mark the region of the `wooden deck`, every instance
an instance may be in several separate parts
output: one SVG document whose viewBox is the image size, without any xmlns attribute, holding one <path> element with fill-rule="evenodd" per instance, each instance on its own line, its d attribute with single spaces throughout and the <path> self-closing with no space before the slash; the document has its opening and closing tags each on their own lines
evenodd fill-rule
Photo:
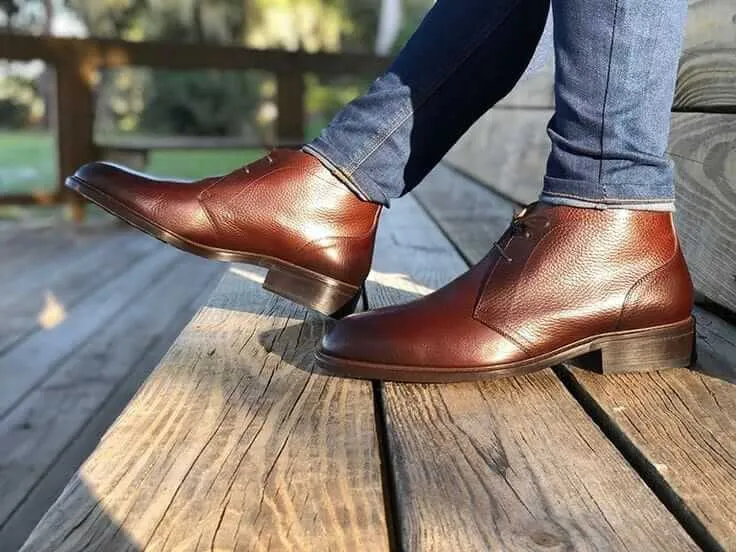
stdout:
<svg viewBox="0 0 736 552">
<path fill-rule="evenodd" d="M 78 227 L 57 222 L 33 227 L 27 223 L 0 222 L 0 452 L 0 551 L 16 551 L 86 457 L 93 451 L 98 441 L 195 312 L 203 304 L 225 267 L 177 252 L 140 233 L 116 223 L 97 220 Z"/>
<path fill-rule="evenodd" d="M 482 383 L 439 385 L 386 384 L 330 377 L 315 372 L 312 353 L 328 321 L 261 290 L 262 271 L 233 264 L 209 300 L 185 330 L 34 531 L 24 551 L 137 550 L 440 550 L 630 550 L 635 551 L 736 550 L 736 328 L 698 308 L 699 360 L 698 369 L 602 376 L 569 366 L 557 366 L 529 376 Z M 374 308 L 413 299 L 445 284 L 485 253 L 509 219 L 514 205 L 441 165 L 415 195 L 397 202 L 383 219 L 365 304 Z M 161 310 L 151 303 L 158 293 L 152 291 L 150 300 L 139 298 L 133 304 L 142 320 Z"/>
</svg>

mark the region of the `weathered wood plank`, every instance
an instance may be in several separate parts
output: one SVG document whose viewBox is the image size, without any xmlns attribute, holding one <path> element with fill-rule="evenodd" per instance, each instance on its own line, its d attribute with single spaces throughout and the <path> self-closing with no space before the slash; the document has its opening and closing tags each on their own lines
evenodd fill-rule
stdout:
<svg viewBox="0 0 736 552">
<path fill-rule="evenodd" d="M 400 544 L 405 550 L 538 550 L 544 548 L 594 550 L 687 550 L 696 548 L 687 535 L 574 400 L 549 369 L 532 376 L 481 383 L 442 385 L 383 384 L 390 462 L 395 478 Z M 466 265 L 411 197 L 395 203 L 380 229 L 374 268 L 368 284 L 368 305 L 373 308 L 403 301 L 435 289 L 466 269 Z"/>
<path fill-rule="evenodd" d="M 127 402 L 111 401 L 118 388 L 132 373 L 152 370 L 196 310 L 206 299 L 197 305 L 191 305 L 206 290 L 211 292 L 214 281 L 225 268 L 222 264 L 208 262 L 193 256 L 181 254 L 178 262 L 161 278 L 142 290 L 138 300 L 130 303 L 107 324 L 102 325 L 96 335 L 77 350 L 44 382 L 30 393 L 0 424 L 0 450 L 6 451 L 0 460 L 0 540 L 7 549 L 17 550 L 85 458 L 93 451 L 96 441 L 88 438 L 82 447 L 78 437 L 94 419 L 97 426 L 97 438 L 107 426 L 100 426 L 103 420 L 112 423 Z M 62 475 L 56 465 L 69 446 L 75 447 L 76 465 L 70 463 L 69 453 L 65 457 L 66 473 Z M 30 509 L 27 500 L 40 484 L 47 502 L 40 504 L 38 496 Z M 141 373 L 136 380 L 141 383 Z"/>
<path fill-rule="evenodd" d="M 0 378 L 4 384 L 0 388 L 0 421 L 37 385 L 47 377 L 66 358 L 74 353 L 80 345 L 96 334 L 102 326 L 110 320 L 129 303 L 136 300 L 146 286 L 166 273 L 179 256 L 179 252 L 169 248 L 160 247 L 155 255 L 150 255 L 84 299 L 73 309 L 74 323 L 62 323 L 46 331 L 33 334 L 0 356 Z"/>
<path fill-rule="evenodd" d="M 78 469 L 95 448 L 104 434 L 141 386 L 152 369 L 163 356 L 181 331 L 181 327 L 177 324 L 169 329 L 155 346 L 149 349 L 130 373 L 107 399 L 103 408 L 97 411 L 77 436 L 59 456 L 41 481 L 34 487 L 21 506 L 3 527 L 0 536 L 0 541 L 10 543 L 10 549 L 19 549 L 39 520 L 54 502 Z M 208 289 L 180 312 L 183 321 L 189 321 L 210 296 L 212 289 Z"/>
<path fill-rule="evenodd" d="M 729 356 L 725 363 L 715 366 L 718 372 L 726 372 L 730 382 L 690 370 L 671 370 L 649 373 L 615 375 L 604 377 L 575 367 L 567 372 L 605 415 L 645 457 L 651 469 L 655 470 L 724 550 L 736 550 L 736 384 L 736 328 L 730 328 L 727 338 L 734 341 L 720 345 Z M 699 337 L 703 341 L 709 330 L 701 327 L 710 317 L 708 313 L 700 312 L 698 318 L 700 324 Z"/>
<path fill-rule="evenodd" d="M 736 6 L 732 0 L 689 0 L 689 9 L 682 55 L 679 70 L 674 103 L 674 110 L 703 111 L 736 111 Z"/>
<path fill-rule="evenodd" d="M 207 305 L 193 320 L 27 541 L 23 550 L 41 551 L 146 549 L 151 550 L 309 549 L 382 550 L 388 546 L 370 383 L 337 379 L 311 373 L 315 346 L 326 320 L 260 290 L 261 271 L 234 265 L 218 287 Z"/>
<path fill-rule="evenodd" d="M 4 224 L 0 229 L 0 286 L 15 285 L 19 274 L 34 270 L 38 265 L 38 259 L 43 258 L 51 262 L 61 259 L 68 255 L 74 255 L 77 251 L 90 247 L 102 237 L 108 237 L 120 232 L 120 227 L 116 224 L 105 223 L 92 225 L 91 220 L 81 226 L 68 224 L 60 225 L 58 221 L 44 219 L 40 221 L 26 220 Z"/>
<path fill-rule="evenodd" d="M 698 371 L 674 370 L 648 374 L 631 374 L 604 376 L 576 369 L 570 375 L 573 383 L 579 386 L 593 404 L 638 451 L 641 460 L 655 472 L 659 470 L 658 482 L 670 490 L 692 514 L 705 531 L 726 550 L 736 549 L 736 385 L 736 328 L 705 311 L 696 307 L 698 323 Z M 484 205 L 496 212 L 509 212 L 508 201 L 444 169 L 440 169 L 441 178 L 430 180 L 418 192 L 422 200 L 457 246 L 471 262 L 479 261 L 481 248 L 500 235 L 504 228 L 500 224 L 494 228 L 472 225 L 473 233 L 464 228 L 473 223 L 455 215 L 465 209 L 477 209 L 477 205 Z M 452 193 L 442 196 L 442 188 L 452 189 Z"/>
<path fill-rule="evenodd" d="M 15 343 L 35 332 L 50 329 L 62 323 L 72 308 L 82 299 L 153 251 L 160 244 L 137 233 L 121 230 L 120 235 L 107 239 L 97 240 L 88 247 L 67 252 L 54 261 L 39 261 L 34 269 L 15 273 L 12 281 L 2 287 L 4 293 L 0 298 L 0 312 L 4 313 L 0 321 L 0 353 L 6 351 Z M 59 241 L 49 236 L 50 241 Z"/>
<path fill-rule="evenodd" d="M 468 264 L 474 264 L 487 254 L 494 240 L 499 238 L 508 226 L 515 210 L 519 209 L 520 205 L 495 193 L 490 193 L 486 187 L 441 162 L 420 186 L 414 190 L 413 195 L 425 209 L 429 215 L 447 235 L 452 243 L 456 244 L 460 253 Z M 441 209 L 436 207 L 442 205 Z"/>
<path fill-rule="evenodd" d="M 696 288 L 710 299 L 736 312 L 736 115 L 700 114 L 674 114 L 669 152 L 675 162 L 676 178 L 677 208 L 676 218 L 679 233 Z"/>
</svg>

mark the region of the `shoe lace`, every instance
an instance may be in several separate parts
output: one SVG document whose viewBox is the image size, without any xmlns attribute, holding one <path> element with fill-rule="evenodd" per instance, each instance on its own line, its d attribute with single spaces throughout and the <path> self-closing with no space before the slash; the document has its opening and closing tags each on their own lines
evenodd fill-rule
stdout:
<svg viewBox="0 0 736 552">
<path fill-rule="evenodd" d="M 265 156 L 269 164 L 270 165 L 274 163 L 274 159 L 273 159 L 272 155 L 275 151 L 275 147 L 269 150 L 269 151 Z M 259 160 L 254 161 L 244 166 L 243 168 L 246 174 L 250 174 L 251 170 L 251 166 L 258 162 L 262 160 L 263 159 L 259 159 Z"/>
<path fill-rule="evenodd" d="M 508 230 L 504 235 L 517 236 L 523 236 L 528 240 L 531 236 L 528 223 L 526 219 L 529 215 L 529 211 L 531 204 L 514 214 Z M 512 262 L 513 258 L 508 255 L 499 241 L 494 241 L 493 246 L 499 253 L 503 257 L 506 262 Z M 544 226 L 549 226 L 549 222 L 547 221 Z"/>
</svg>

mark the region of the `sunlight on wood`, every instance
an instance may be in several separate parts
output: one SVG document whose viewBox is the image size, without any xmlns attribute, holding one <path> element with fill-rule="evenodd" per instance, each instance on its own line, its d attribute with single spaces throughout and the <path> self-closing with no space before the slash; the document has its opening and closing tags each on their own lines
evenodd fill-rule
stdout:
<svg viewBox="0 0 736 552">
<path fill-rule="evenodd" d="M 408 275 L 400 273 L 386 273 L 372 270 L 368 276 L 368 280 L 379 284 L 383 286 L 401 291 L 419 295 L 428 295 L 436 290 L 425 286 L 414 281 Z"/>
<path fill-rule="evenodd" d="M 260 268 L 241 265 L 234 265 L 229 268 L 229 272 L 248 280 L 259 284 L 263 284 L 265 280 L 265 270 Z"/>
<path fill-rule="evenodd" d="M 52 292 L 47 290 L 45 293 L 45 303 L 38 316 L 38 322 L 41 327 L 45 329 L 51 329 L 59 325 L 68 317 L 65 309 Z"/>
</svg>

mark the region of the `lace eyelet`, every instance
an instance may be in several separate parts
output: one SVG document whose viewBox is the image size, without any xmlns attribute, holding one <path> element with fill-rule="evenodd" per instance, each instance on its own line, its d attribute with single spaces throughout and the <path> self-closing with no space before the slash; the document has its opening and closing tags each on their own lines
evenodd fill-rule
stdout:
<svg viewBox="0 0 736 552">
<path fill-rule="evenodd" d="M 524 237 L 527 239 L 530 239 L 531 237 L 530 231 L 529 233 L 528 231 L 524 233 Z"/>
<path fill-rule="evenodd" d="M 513 262 L 513 258 L 507 257 L 506 260 L 507 263 L 511 263 Z"/>
</svg>

